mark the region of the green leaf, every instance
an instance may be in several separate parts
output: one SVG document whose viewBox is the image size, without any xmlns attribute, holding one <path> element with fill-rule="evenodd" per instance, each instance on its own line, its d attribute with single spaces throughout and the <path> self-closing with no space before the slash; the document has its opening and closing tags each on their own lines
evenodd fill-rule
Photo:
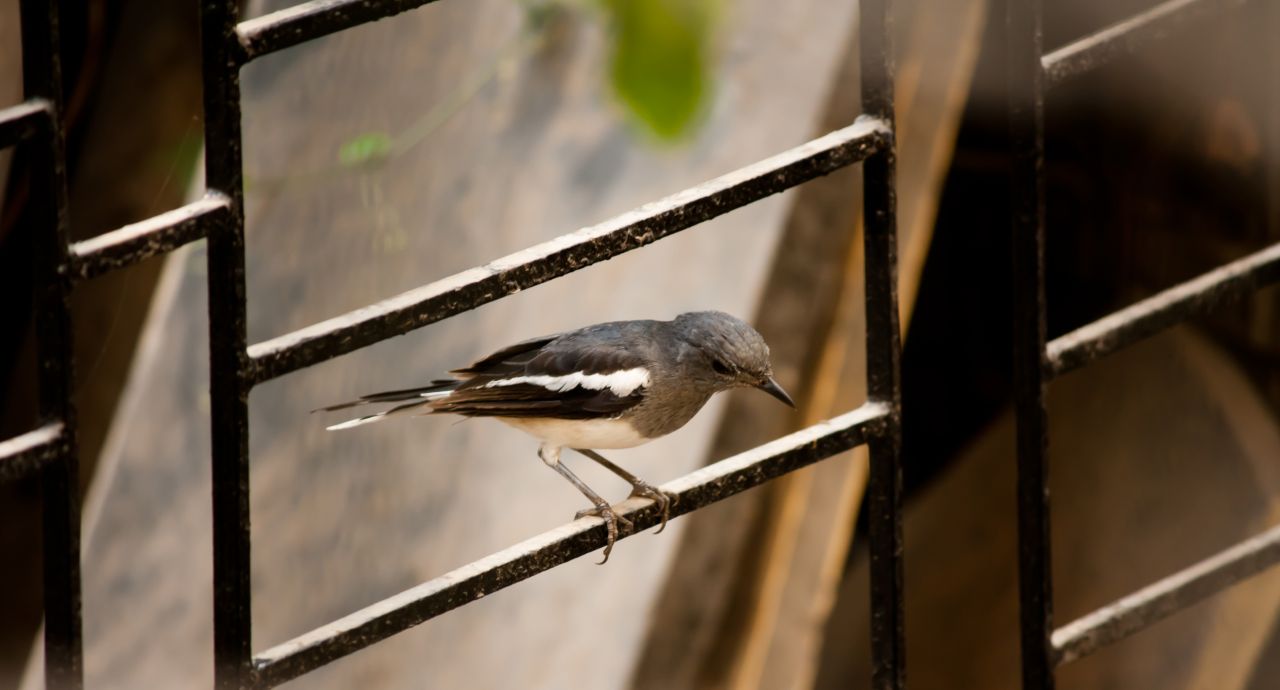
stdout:
<svg viewBox="0 0 1280 690">
<path fill-rule="evenodd" d="M 339 151 L 339 162 L 345 166 L 354 166 L 385 158 L 390 151 L 392 144 L 390 136 L 382 132 L 369 132 L 358 136 L 342 145 Z"/>
<path fill-rule="evenodd" d="M 649 130 L 662 139 L 673 140 L 687 134 L 703 109 L 708 90 L 708 55 L 715 0 L 601 0 L 611 19 L 614 40 L 611 57 L 610 76 L 613 89 L 632 115 Z"/>
</svg>

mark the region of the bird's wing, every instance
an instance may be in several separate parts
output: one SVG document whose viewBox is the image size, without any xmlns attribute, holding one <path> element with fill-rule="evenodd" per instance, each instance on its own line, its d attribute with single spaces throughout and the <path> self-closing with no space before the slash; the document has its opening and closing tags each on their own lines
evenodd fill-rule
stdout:
<svg viewBox="0 0 1280 690">
<path fill-rule="evenodd" d="M 561 337 L 531 341 L 503 350 L 457 373 L 470 376 L 448 395 L 432 401 L 431 411 L 476 416 L 542 417 L 568 419 L 612 418 L 642 401 L 646 395 L 650 380 L 648 359 L 615 339 L 575 332 Z"/>
<path fill-rule="evenodd" d="M 316 409 L 312 412 L 334 411 L 367 404 L 414 401 L 421 403 L 444 396 L 479 372 L 515 371 L 539 352 L 541 348 L 560 336 L 553 335 L 524 341 L 498 351 L 465 368 L 452 371 L 456 378 L 435 380 L 425 386 L 367 394 L 353 400 Z"/>
</svg>

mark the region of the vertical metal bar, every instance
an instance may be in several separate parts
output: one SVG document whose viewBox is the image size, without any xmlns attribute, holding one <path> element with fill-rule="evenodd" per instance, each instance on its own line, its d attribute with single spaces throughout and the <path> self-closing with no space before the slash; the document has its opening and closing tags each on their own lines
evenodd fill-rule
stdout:
<svg viewBox="0 0 1280 690">
<path fill-rule="evenodd" d="M 1044 269 L 1044 206 L 1043 195 L 1044 135 L 1042 51 L 1042 0 L 1008 0 L 1007 28 L 1010 129 L 1012 153 L 1011 185 L 1014 316 L 1014 387 L 1017 422 L 1017 483 L 1022 674 L 1024 689 L 1046 690 L 1054 686 L 1051 639 L 1052 627 L 1052 604 L 1045 385 L 1047 368 Z"/>
<path fill-rule="evenodd" d="M 203 0 L 201 10 L 201 31 L 203 66 L 206 173 L 207 187 L 227 196 L 230 212 L 211 228 L 207 239 L 210 348 L 213 534 L 215 687 L 220 688 L 243 688 L 251 683 L 251 616 L 248 424 L 249 364 L 246 341 L 246 308 L 239 68 L 235 55 L 238 0 Z"/>
<path fill-rule="evenodd" d="M 895 146 L 892 142 L 864 162 L 864 241 L 865 259 L 868 391 L 870 400 L 888 404 L 891 410 L 883 433 L 870 441 L 869 530 L 871 561 L 871 597 L 872 687 L 876 690 L 901 690 L 905 685 L 905 661 L 901 506 L 902 474 L 900 463 L 900 337 L 897 292 L 897 247 L 895 181 Z M 887 0 L 863 0 L 860 5 L 862 111 L 894 125 L 891 25 Z"/>
<path fill-rule="evenodd" d="M 1264 39 L 1263 86 L 1266 96 L 1265 108 L 1266 128 L 1264 135 L 1267 142 L 1264 176 L 1269 242 L 1280 242 L 1280 43 L 1273 38 L 1280 33 L 1280 1 L 1272 0 L 1262 9 L 1265 14 L 1262 20 L 1266 29 L 1264 35 L 1272 38 Z"/>
<path fill-rule="evenodd" d="M 47 100 L 50 114 L 42 131 L 30 144 L 32 178 L 30 202 L 39 221 L 37 247 L 38 300 L 36 322 L 38 341 L 40 412 L 43 423 L 63 422 L 63 441 L 54 459 L 42 472 L 43 514 L 43 568 L 46 687 L 58 690 L 83 687 L 82 654 L 79 475 L 73 390 L 67 198 L 64 134 L 61 123 L 62 95 L 58 3 L 39 0 L 22 0 L 21 7 L 24 88 L 26 98 Z"/>
</svg>

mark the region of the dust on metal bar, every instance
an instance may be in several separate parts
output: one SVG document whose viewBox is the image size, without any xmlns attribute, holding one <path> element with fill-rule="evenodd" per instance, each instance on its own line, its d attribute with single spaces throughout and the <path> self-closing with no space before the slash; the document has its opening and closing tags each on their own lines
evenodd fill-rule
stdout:
<svg viewBox="0 0 1280 690">
<path fill-rule="evenodd" d="M 584 518 L 549 531 L 384 600 L 264 652 L 254 658 L 255 683 L 259 688 L 278 685 L 456 608 L 604 546 L 606 538 L 603 522 L 597 518 Z M 891 409 L 886 404 L 870 402 L 847 413 L 705 467 L 665 484 L 662 488 L 679 496 L 671 507 L 672 517 L 685 514 L 862 444 L 882 431 Z M 634 534 L 658 524 L 661 515 L 648 499 L 631 499 L 620 505 L 620 514 L 635 522 Z"/>
<path fill-rule="evenodd" d="M 321 37 L 366 23 L 386 18 L 429 4 L 436 0 L 313 0 L 240 23 L 236 30 L 242 52 L 239 57 L 242 63 Z"/>
<path fill-rule="evenodd" d="M 1053 610 L 1048 479 L 1048 432 L 1044 377 L 1046 318 L 1044 259 L 1044 71 L 1042 67 L 1042 0 L 1017 0 L 1006 5 L 1008 55 L 1010 144 L 1013 160 L 1010 194 L 1012 218 L 1014 369 L 1014 393 L 1016 417 L 1019 609 L 1023 690 L 1051 690 L 1054 686 L 1050 638 Z"/>
<path fill-rule="evenodd" d="M 1055 339 L 1048 346 L 1049 365 L 1054 376 L 1066 373 L 1176 324 L 1211 307 L 1280 281 L 1280 244 L 1276 244 L 1168 289 Z"/>
<path fill-rule="evenodd" d="M 870 582 L 871 687 L 875 690 L 902 690 L 905 686 L 905 632 L 900 405 L 900 333 L 897 288 L 897 228 L 894 148 L 891 143 L 869 157 L 863 163 L 863 233 L 865 262 L 866 368 L 868 397 L 890 407 L 883 434 L 869 443 L 870 468 L 867 488 Z M 892 124 L 894 116 L 893 52 L 887 0 L 863 0 L 859 3 L 861 91 L 862 103 L 867 114 Z"/>
<path fill-rule="evenodd" d="M 1057 664 L 1061 665 L 1086 656 L 1109 644 L 1119 641 L 1197 602 L 1280 563 L 1280 524 L 1264 532 L 1070 623 L 1054 632 L 1053 641 Z"/>
<path fill-rule="evenodd" d="M 0 149 L 10 147 L 28 139 L 34 135 L 48 119 L 49 113 L 49 103 L 43 99 L 36 98 L 17 105 L 0 110 Z"/>
<path fill-rule="evenodd" d="M 1041 60 L 1048 87 L 1052 87 L 1071 77 L 1082 74 L 1107 64 L 1117 57 L 1132 53 L 1144 46 L 1215 12 L 1244 4 L 1245 0 L 1169 0 L 1155 7 L 1047 54 Z"/>
<path fill-rule="evenodd" d="M 210 225 L 217 222 L 229 212 L 229 199 L 221 193 L 209 192 L 201 199 L 176 209 L 72 245 L 72 273 L 77 280 L 84 280 L 137 263 L 149 258 L 170 252 L 190 242 L 205 238 Z"/>
<path fill-rule="evenodd" d="M 64 426 L 61 421 L 49 423 L 15 437 L 0 442 L 0 483 L 28 476 L 40 470 L 63 450 L 63 434 Z"/>
<path fill-rule="evenodd" d="M 244 213 L 243 209 L 242 118 L 237 31 L 240 0 L 203 0 L 200 19 L 205 147 L 205 177 L 207 187 L 227 196 L 227 211 L 206 228 L 209 350 L 213 558 L 213 620 L 214 686 L 220 690 L 239 690 L 248 684 L 251 674 L 252 645 L 250 496 L 247 356 Z"/>
<path fill-rule="evenodd" d="M 787 151 L 594 226 L 588 227 L 374 304 L 249 347 L 257 384 L 405 333 L 630 251 L 738 208 L 862 160 L 888 143 L 892 133 L 882 120 L 863 117 L 851 125 Z"/>
</svg>

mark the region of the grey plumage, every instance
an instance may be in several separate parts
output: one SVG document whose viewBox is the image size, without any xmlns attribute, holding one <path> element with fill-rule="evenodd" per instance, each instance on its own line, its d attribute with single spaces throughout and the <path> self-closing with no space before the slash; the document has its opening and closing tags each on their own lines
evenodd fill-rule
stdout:
<svg viewBox="0 0 1280 690">
<path fill-rule="evenodd" d="M 540 457 L 586 494 L 597 507 L 587 512 L 604 518 L 609 529 L 606 561 L 621 520 L 600 498 L 558 461 L 562 447 L 577 449 L 633 484 L 633 494 L 652 498 L 662 507 L 664 527 L 670 497 L 588 449 L 630 447 L 670 433 L 686 424 L 715 393 L 738 387 L 758 387 L 791 406 L 795 405 L 773 379 L 767 343 L 750 325 L 721 311 L 687 312 L 670 321 L 643 320 L 610 322 L 516 343 L 453 372 L 454 378 L 433 381 L 427 386 L 372 394 L 321 410 L 328 411 L 375 403 L 395 404 L 390 409 L 329 427 L 333 429 L 349 428 L 401 413 L 451 413 L 474 417 L 494 417 L 542 439 Z"/>
</svg>

